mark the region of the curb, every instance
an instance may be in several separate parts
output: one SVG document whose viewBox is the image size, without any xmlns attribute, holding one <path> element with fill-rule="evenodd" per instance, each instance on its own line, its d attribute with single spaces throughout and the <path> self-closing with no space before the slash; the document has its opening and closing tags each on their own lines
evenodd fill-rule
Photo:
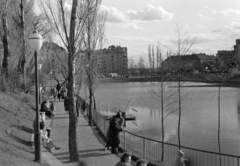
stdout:
<svg viewBox="0 0 240 166">
<path fill-rule="evenodd" d="M 65 166 L 65 165 L 50 153 L 48 152 L 42 152 L 42 159 L 44 164 L 46 164 L 50 166 Z"/>
</svg>

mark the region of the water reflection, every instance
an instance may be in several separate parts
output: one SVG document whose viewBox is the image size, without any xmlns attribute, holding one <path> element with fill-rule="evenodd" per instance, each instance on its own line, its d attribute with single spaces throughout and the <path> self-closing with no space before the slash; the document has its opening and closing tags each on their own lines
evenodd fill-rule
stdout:
<svg viewBox="0 0 240 166">
<path fill-rule="evenodd" d="M 126 109 L 127 113 L 131 114 L 137 117 L 137 125 L 131 122 L 127 122 L 127 128 L 136 134 L 159 140 L 161 140 L 161 113 L 159 101 L 153 98 L 149 93 L 149 83 L 113 83 L 109 84 L 104 84 L 99 86 L 95 93 L 97 104 L 97 108 L 109 115 L 119 109 L 124 110 Z M 205 150 L 214 151 L 218 150 L 217 138 L 218 118 L 218 87 L 197 87 L 203 85 L 208 85 L 203 83 L 193 83 L 187 82 L 185 87 L 182 90 L 183 95 L 188 94 L 183 103 L 184 106 L 182 111 L 181 134 L 182 145 Z M 236 155 L 236 154 L 240 155 L 240 146 L 239 142 L 240 136 L 240 99 L 239 90 L 235 88 L 221 88 L 221 144 L 222 152 Z M 174 112 L 167 117 L 164 121 L 166 137 L 165 141 L 173 143 L 177 143 L 177 132 L 178 112 Z M 166 110 L 167 111 L 175 109 L 174 107 Z M 177 89 L 173 87 L 169 88 L 171 90 Z M 132 108 L 138 110 L 138 112 L 133 111 Z M 127 106 L 128 101 L 132 102 Z M 189 85 L 194 85 L 193 87 Z"/>
</svg>

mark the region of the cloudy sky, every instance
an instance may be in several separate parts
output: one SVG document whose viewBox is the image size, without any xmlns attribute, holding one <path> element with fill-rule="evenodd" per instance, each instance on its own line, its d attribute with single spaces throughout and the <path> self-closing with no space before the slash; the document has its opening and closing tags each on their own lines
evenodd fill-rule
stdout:
<svg viewBox="0 0 240 166">
<path fill-rule="evenodd" d="M 108 41 L 107 46 L 112 45 L 118 45 L 128 48 L 128 57 L 133 58 L 137 63 L 139 57 L 143 57 L 147 62 L 148 52 L 148 45 L 157 45 L 157 42 L 172 49 L 176 49 L 172 44 L 171 40 L 177 37 L 174 31 L 176 28 L 176 23 L 182 26 L 181 32 L 196 38 L 195 43 L 192 47 L 191 52 L 198 53 L 202 52 L 207 54 L 216 55 L 217 50 L 232 50 L 236 39 L 240 37 L 240 0 L 102 0 L 102 4 L 101 9 L 107 11 L 108 15 L 106 26 L 106 34 Z M 166 52 L 166 47 L 162 47 L 163 53 Z"/>
</svg>

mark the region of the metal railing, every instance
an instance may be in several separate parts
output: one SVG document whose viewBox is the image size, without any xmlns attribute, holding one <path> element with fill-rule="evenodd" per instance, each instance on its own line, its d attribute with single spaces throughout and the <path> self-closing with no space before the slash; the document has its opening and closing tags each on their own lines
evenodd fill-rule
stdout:
<svg viewBox="0 0 240 166">
<path fill-rule="evenodd" d="M 178 145 L 173 144 L 169 143 L 164 143 L 164 157 L 163 162 L 161 162 L 162 150 L 162 144 L 163 142 L 139 136 L 128 131 L 123 131 L 120 135 L 120 147 L 125 150 L 129 151 L 135 156 L 139 158 L 143 158 L 156 165 L 172 166 L 174 160 L 178 154 Z M 183 146 L 181 146 L 181 149 L 184 153 L 184 157 L 187 159 L 186 166 L 220 166 L 220 160 L 222 166 L 240 166 L 240 156 L 236 156 L 232 155 L 201 150 Z M 95 123 L 104 135 L 106 136 L 106 134 L 109 124 L 103 116 L 99 112 L 93 111 L 93 119 Z"/>
</svg>

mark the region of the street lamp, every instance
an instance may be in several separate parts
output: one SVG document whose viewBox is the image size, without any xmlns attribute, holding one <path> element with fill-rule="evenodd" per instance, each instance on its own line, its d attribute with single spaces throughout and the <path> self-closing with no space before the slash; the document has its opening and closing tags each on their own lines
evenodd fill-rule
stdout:
<svg viewBox="0 0 240 166">
<path fill-rule="evenodd" d="M 30 48 L 34 51 L 35 61 L 35 79 L 36 97 L 36 130 L 34 135 L 35 149 L 35 161 L 40 163 L 42 162 L 41 145 L 41 135 L 39 121 L 39 88 L 38 71 L 38 64 L 37 51 L 39 51 L 42 45 L 42 36 L 39 34 L 38 33 L 36 29 L 35 29 L 31 35 L 29 36 L 28 41 Z"/>
</svg>

